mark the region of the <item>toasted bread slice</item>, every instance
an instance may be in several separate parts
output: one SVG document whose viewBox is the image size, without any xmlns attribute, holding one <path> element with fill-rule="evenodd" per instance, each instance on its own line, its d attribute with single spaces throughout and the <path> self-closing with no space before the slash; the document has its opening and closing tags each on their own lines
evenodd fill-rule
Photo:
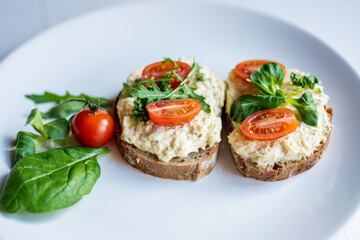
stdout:
<svg viewBox="0 0 360 240">
<path fill-rule="evenodd" d="M 122 157 L 132 166 L 142 171 L 147 174 L 162 178 L 178 180 L 197 180 L 209 174 L 214 167 L 217 159 L 219 144 L 215 144 L 212 146 L 208 146 L 205 150 L 199 149 L 199 151 L 190 153 L 187 157 L 179 158 L 181 157 L 175 157 L 168 162 L 160 161 L 156 155 L 139 149 L 133 145 L 121 140 L 122 129 L 117 112 L 117 104 L 119 97 L 119 95 L 115 101 L 114 113 L 114 117 L 116 129 L 115 135 L 116 143 Z"/>
<path fill-rule="evenodd" d="M 277 163 L 272 167 L 262 168 L 258 167 L 255 163 L 245 159 L 236 153 L 234 149 L 230 146 L 234 162 L 238 169 L 244 176 L 249 178 L 253 178 L 264 181 L 279 181 L 287 179 L 311 168 L 315 165 L 322 156 L 326 149 L 328 145 L 330 138 L 331 130 L 327 135 L 326 140 L 320 143 L 320 144 L 314 151 L 310 156 L 303 157 L 301 160 L 293 161 L 289 161 L 286 163 Z M 228 115 L 227 116 L 228 130 L 230 134 L 233 130 L 231 121 Z M 331 123 L 333 114 L 332 109 L 325 106 L 325 108 L 328 114 Z"/>
</svg>

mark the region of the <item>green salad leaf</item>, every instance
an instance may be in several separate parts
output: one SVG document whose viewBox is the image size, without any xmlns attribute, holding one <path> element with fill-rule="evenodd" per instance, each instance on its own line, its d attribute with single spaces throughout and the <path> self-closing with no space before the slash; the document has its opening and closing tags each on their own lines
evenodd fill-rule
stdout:
<svg viewBox="0 0 360 240">
<path fill-rule="evenodd" d="M 230 119 L 235 122 L 240 122 L 244 121 L 247 117 L 254 113 L 262 110 L 276 108 L 280 106 L 284 101 L 285 99 L 284 97 L 280 97 L 267 95 L 260 95 L 256 96 L 248 95 L 242 95 L 235 100 L 231 107 L 230 112 Z"/>
<path fill-rule="evenodd" d="M 296 73 L 292 72 L 290 75 L 291 83 L 294 85 L 300 86 L 303 88 L 305 88 L 307 85 L 310 89 L 314 89 L 315 85 L 319 83 L 318 77 L 316 76 L 305 76 L 307 75 L 302 76 Z"/>
<path fill-rule="evenodd" d="M 269 95 L 277 96 L 281 95 L 281 92 L 276 93 L 281 87 L 284 77 L 284 72 L 282 68 L 278 64 L 272 62 L 261 65 L 257 71 L 255 71 L 251 74 L 249 82 L 256 87 L 257 87 L 262 94 Z"/>
<path fill-rule="evenodd" d="M 0 205 L 3 210 L 10 213 L 14 213 L 23 209 L 29 212 L 38 213 L 51 211 L 67 207 L 72 205 L 79 201 L 83 196 L 91 192 L 93 187 L 100 175 L 100 167 L 97 161 L 97 157 L 109 153 L 109 149 L 105 148 L 71 147 L 66 148 L 51 150 L 44 152 L 30 155 L 23 158 L 13 167 L 6 181 L 0 196 Z"/>
<path fill-rule="evenodd" d="M 34 140 L 37 136 L 37 135 L 26 132 L 20 131 L 17 135 L 16 141 L 15 156 L 13 164 L 14 165 L 21 159 L 27 156 L 34 154 L 36 150 L 36 146 Z"/>
<path fill-rule="evenodd" d="M 51 108 L 46 112 L 44 112 L 43 111 L 42 116 L 44 119 L 57 118 L 65 118 L 71 114 L 75 113 L 83 109 L 84 107 L 84 103 L 72 101 L 68 102 L 66 102 L 58 104 Z"/>
<path fill-rule="evenodd" d="M 301 116 L 301 120 L 308 125 L 316 127 L 318 122 L 317 108 L 313 99 L 312 95 L 313 94 L 309 91 L 303 94 L 299 99 L 295 99 L 290 97 L 285 99 L 287 100 L 286 101 L 296 108 Z"/>
<path fill-rule="evenodd" d="M 43 144 L 48 143 L 54 145 L 55 142 L 63 147 L 66 143 L 66 139 L 69 134 L 70 130 L 70 125 L 68 121 L 64 118 L 60 118 L 50 122 L 44 125 L 43 120 L 41 114 L 39 110 L 35 108 L 31 112 L 27 119 L 26 124 L 31 126 L 41 135 L 38 135 L 28 132 L 21 131 L 17 134 L 15 152 L 15 156 L 13 166 L 20 160 L 25 157 L 34 154 L 36 150 L 39 150 Z"/>
<path fill-rule="evenodd" d="M 44 125 L 44 128 L 47 134 L 50 138 L 57 139 L 64 139 L 69 135 L 70 129 L 69 121 L 64 118 L 59 118 Z"/>
<path fill-rule="evenodd" d="M 42 117 L 40 111 L 36 108 L 34 109 L 33 109 L 28 117 L 27 122 L 26 120 L 26 125 L 31 125 L 37 132 L 41 134 L 41 136 L 46 137 L 47 137 L 47 135 L 42 121 Z"/>
</svg>

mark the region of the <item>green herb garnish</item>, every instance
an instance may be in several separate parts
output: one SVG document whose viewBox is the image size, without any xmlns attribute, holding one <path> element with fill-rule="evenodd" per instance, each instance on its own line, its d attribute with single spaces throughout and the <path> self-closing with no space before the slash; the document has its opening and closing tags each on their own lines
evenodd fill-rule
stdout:
<svg viewBox="0 0 360 240">
<path fill-rule="evenodd" d="M 194 81 L 193 78 L 197 81 L 203 81 L 203 73 L 199 73 L 200 66 L 194 62 L 188 75 L 184 79 L 176 73 L 177 69 L 168 72 L 166 77 L 154 80 L 148 79 L 141 81 L 136 81 L 134 85 L 130 86 L 124 84 L 124 88 L 122 92 L 126 92 L 126 96 L 131 97 L 135 97 L 136 99 L 134 103 L 135 105 L 132 115 L 132 119 L 137 123 L 140 121 L 145 122 L 150 119 L 147 112 L 146 106 L 152 102 L 164 100 L 179 99 L 192 99 L 196 100 L 200 102 L 204 111 L 210 113 L 211 111 L 210 105 L 205 102 L 205 98 L 195 93 L 196 88 L 190 87 L 187 83 L 191 81 Z M 171 89 L 168 83 L 174 80 L 173 75 L 182 82 L 177 88 Z M 169 58 L 165 58 L 164 62 L 169 62 L 173 63 L 176 68 L 177 66 L 176 62 Z"/>
<path fill-rule="evenodd" d="M 253 85 L 259 90 L 261 94 L 256 96 L 250 95 L 244 95 L 237 98 L 232 105 L 229 114 L 232 121 L 237 122 L 242 122 L 244 119 L 252 114 L 261 110 L 277 108 L 285 101 L 294 106 L 299 111 L 302 121 L 311 126 L 317 126 L 317 109 L 310 91 L 306 92 L 298 99 L 292 98 L 290 93 L 285 94 L 281 89 L 284 76 L 284 71 L 278 64 L 272 62 L 261 65 L 258 70 L 253 72 L 248 80 Z M 318 81 L 316 77 L 308 77 L 310 80 L 297 81 L 302 83 L 306 81 L 306 85 L 313 88 Z M 294 92 L 302 92 L 305 86 L 299 85 L 303 88 L 297 88 Z"/>
<path fill-rule="evenodd" d="M 302 76 L 296 73 L 292 72 L 290 75 L 291 83 L 294 85 L 300 86 L 303 88 L 305 88 L 307 85 L 310 89 L 314 89 L 315 85 L 319 83 L 317 76 L 305 76 L 307 75 Z"/>
</svg>

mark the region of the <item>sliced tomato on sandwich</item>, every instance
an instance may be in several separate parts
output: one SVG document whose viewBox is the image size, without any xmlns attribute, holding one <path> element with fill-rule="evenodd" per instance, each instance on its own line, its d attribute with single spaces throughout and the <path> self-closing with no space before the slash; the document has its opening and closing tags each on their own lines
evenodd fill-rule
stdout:
<svg viewBox="0 0 360 240">
<path fill-rule="evenodd" d="M 245 136 L 251 139 L 258 140 L 274 140 L 282 137 L 296 130 L 298 126 L 298 121 L 294 113 L 291 109 L 285 108 L 278 108 L 274 109 L 270 109 L 257 112 L 251 115 L 245 119 L 241 125 L 241 130 Z"/>
<path fill-rule="evenodd" d="M 286 71 L 286 70 L 285 66 L 280 63 L 274 61 L 266 60 L 250 60 L 242 62 L 238 64 L 237 64 L 234 70 L 235 76 L 234 76 L 237 81 L 237 79 L 247 83 L 246 79 L 250 79 L 251 74 L 255 71 L 262 65 L 266 63 L 273 62 L 279 64 L 284 71 L 284 75 Z"/>
<path fill-rule="evenodd" d="M 191 99 L 175 99 L 173 100 L 165 100 L 153 102 L 148 104 L 146 108 L 149 114 L 150 120 L 157 125 L 168 126 L 173 126 L 182 125 L 194 119 L 198 115 L 201 110 L 201 103 L 195 100 Z"/>
<path fill-rule="evenodd" d="M 141 80 L 150 79 L 156 80 L 157 79 L 164 78 L 169 71 L 172 71 L 176 69 L 176 66 L 171 62 L 156 62 L 145 67 L 142 73 Z M 189 73 L 191 69 L 191 66 L 185 63 L 177 61 L 176 64 L 177 64 L 179 68 L 176 72 L 179 76 L 183 78 L 183 79 L 186 78 Z M 175 76 L 173 76 L 174 81 L 170 81 L 167 83 L 171 84 L 171 88 L 174 89 L 178 86 L 180 85 L 181 81 Z"/>
</svg>

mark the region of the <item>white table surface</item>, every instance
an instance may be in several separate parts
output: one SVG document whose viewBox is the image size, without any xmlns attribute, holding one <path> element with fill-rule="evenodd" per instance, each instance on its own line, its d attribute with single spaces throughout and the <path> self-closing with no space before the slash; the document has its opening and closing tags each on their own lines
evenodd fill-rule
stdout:
<svg viewBox="0 0 360 240">
<path fill-rule="evenodd" d="M 255 0 L 249 1 L 221 0 L 225 4 L 234 5 L 260 12 L 285 21 L 294 25 L 310 33 L 328 45 L 341 55 L 353 68 L 360 77 L 360 13 L 360 1 L 354 0 L 298 0 L 294 1 L 286 0 Z M 0 61 L 10 53 L 17 47 L 38 33 L 63 21 L 81 14 L 98 9 L 102 7 L 109 6 L 116 4 L 126 4 L 132 2 L 131 0 L 0 0 Z M 360 239 L 360 208 L 352 218 L 333 236 L 332 240 L 355 240 Z"/>
</svg>

